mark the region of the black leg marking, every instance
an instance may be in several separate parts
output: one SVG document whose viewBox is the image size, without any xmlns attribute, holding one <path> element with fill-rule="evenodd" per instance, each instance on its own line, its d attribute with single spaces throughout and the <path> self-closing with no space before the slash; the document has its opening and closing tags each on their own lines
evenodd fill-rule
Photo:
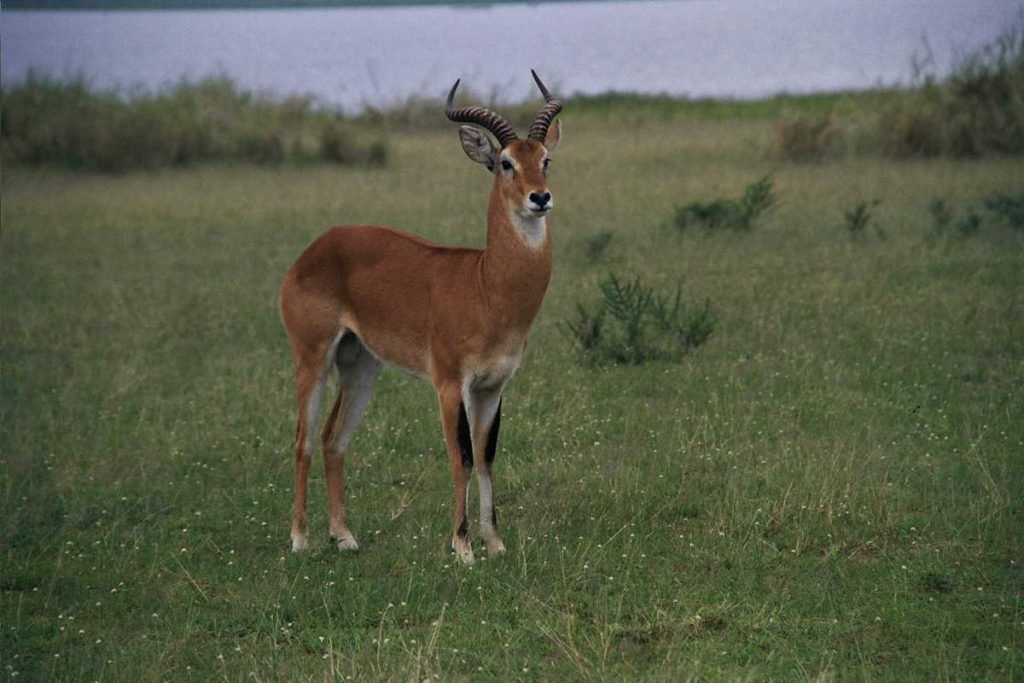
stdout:
<svg viewBox="0 0 1024 683">
<path fill-rule="evenodd" d="M 467 538 L 468 534 L 468 524 L 467 519 L 464 515 L 461 521 L 457 530 L 457 536 L 461 539 Z"/>
<path fill-rule="evenodd" d="M 497 441 L 500 428 L 501 409 L 502 399 L 499 399 L 499 403 L 491 426 L 486 447 L 485 458 L 488 464 L 493 463 L 496 456 L 497 446 Z"/>
<path fill-rule="evenodd" d="M 468 470 L 471 470 L 473 466 L 473 454 L 471 433 L 464 404 L 460 402 L 460 407 L 458 427 L 458 438 L 461 454 L 463 467 Z"/>
<path fill-rule="evenodd" d="M 488 468 L 494 461 L 496 456 L 498 435 L 500 430 L 501 413 L 502 397 L 499 401 L 488 436 L 485 454 L 485 458 Z M 491 525 L 493 529 L 497 530 L 496 506 L 492 500 L 491 511 Z"/>
</svg>

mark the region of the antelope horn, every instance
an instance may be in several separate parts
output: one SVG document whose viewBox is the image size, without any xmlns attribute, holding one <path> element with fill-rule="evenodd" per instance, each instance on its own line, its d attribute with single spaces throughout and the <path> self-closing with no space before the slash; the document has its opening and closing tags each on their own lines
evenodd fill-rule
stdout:
<svg viewBox="0 0 1024 683">
<path fill-rule="evenodd" d="M 450 120 L 457 122 L 474 123 L 482 126 L 494 134 L 502 148 L 518 138 L 511 124 L 501 116 L 482 107 L 472 106 L 457 108 L 453 108 L 454 95 L 461 81 L 459 78 L 454 84 L 447 97 L 445 113 Z"/>
<path fill-rule="evenodd" d="M 546 137 L 548 129 L 555 116 L 559 113 L 562 108 L 562 104 L 556 97 L 552 96 L 534 70 L 531 69 L 531 73 L 546 102 L 546 104 L 538 111 L 530 128 L 528 135 L 528 139 L 534 140 L 543 143 Z"/>
</svg>

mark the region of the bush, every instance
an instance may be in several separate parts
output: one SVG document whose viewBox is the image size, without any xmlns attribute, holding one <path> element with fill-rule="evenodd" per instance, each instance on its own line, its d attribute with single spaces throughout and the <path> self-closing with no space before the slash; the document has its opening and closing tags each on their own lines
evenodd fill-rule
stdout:
<svg viewBox="0 0 1024 683">
<path fill-rule="evenodd" d="M 963 237 L 969 237 L 975 235 L 979 232 L 983 222 L 980 214 L 973 208 L 969 208 L 961 219 L 958 220 L 955 225 L 959 235 Z"/>
<path fill-rule="evenodd" d="M 577 302 L 576 318 L 563 322 L 561 326 L 585 361 L 596 364 L 615 364 L 636 365 L 655 360 L 678 361 L 692 350 L 703 344 L 713 333 L 717 320 L 707 300 L 702 307 L 693 308 L 686 306 L 682 299 L 681 286 L 671 296 L 659 294 L 642 284 L 639 277 L 627 282 L 610 273 L 600 285 L 601 299 L 593 310 Z"/>
<path fill-rule="evenodd" d="M 931 157 L 941 155 L 944 150 L 944 124 L 939 113 L 930 107 L 922 107 L 919 102 L 908 100 L 893 107 L 881 115 L 877 125 L 880 150 L 884 155 L 895 158 L 920 157 Z M 922 98 L 928 98 L 926 93 Z"/>
<path fill-rule="evenodd" d="M 954 228 L 952 234 L 958 237 L 971 237 L 978 234 L 983 226 L 1002 223 L 1016 231 L 1024 233 L 1024 193 L 996 193 L 988 196 L 980 201 L 966 207 L 960 215 L 941 198 L 933 198 L 927 207 L 932 219 L 932 228 L 935 235 L 946 236 L 951 234 L 950 228 Z"/>
<path fill-rule="evenodd" d="M 676 208 L 674 223 L 678 230 L 684 230 L 692 225 L 699 225 L 709 229 L 726 228 L 744 231 L 752 230 L 759 218 L 777 205 L 778 197 L 774 189 L 771 175 L 767 175 L 745 187 L 744 195 L 740 199 L 722 198 L 707 202 L 693 202 Z"/>
<path fill-rule="evenodd" d="M 791 161 L 820 161 L 830 153 L 835 136 L 832 113 L 828 113 L 821 116 L 784 120 L 777 125 L 776 130 L 778 148 L 784 158 Z"/>
<path fill-rule="evenodd" d="M 271 165 L 294 161 L 381 164 L 387 161 L 387 142 L 378 134 L 359 134 L 353 126 L 327 110 L 318 109 L 310 98 L 298 97 L 277 100 L 240 91 L 227 79 L 207 79 L 194 84 L 182 84 L 157 94 L 94 91 L 84 79 L 61 82 L 30 75 L 24 83 L 2 91 L 3 107 L 0 113 L 0 146 L 4 163 L 57 164 L 73 168 L 111 172 L 189 164 L 214 160 L 237 161 Z"/>
<path fill-rule="evenodd" d="M 1016 24 L 994 42 L 962 60 L 944 82 L 927 77 L 914 88 L 901 94 L 879 114 L 864 114 L 840 127 L 832 115 L 808 117 L 784 122 L 778 128 L 776 145 L 782 157 L 795 161 L 820 160 L 843 145 L 846 149 L 881 152 L 885 156 L 900 158 L 945 156 L 960 158 L 996 154 L 1024 154 L 1024 16 L 1022 12 Z"/>
<path fill-rule="evenodd" d="M 1018 154 L 1024 152 L 1024 26 L 1018 25 L 992 43 L 960 62 L 946 82 L 939 84 L 930 81 L 912 93 L 898 106 L 887 112 L 878 122 L 884 151 L 893 157 L 943 155 L 955 157 L 973 157 L 989 154 Z"/>
<path fill-rule="evenodd" d="M 340 164 L 361 164 L 373 166 L 382 166 L 387 163 L 389 152 L 387 144 L 382 140 L 376 140 L 367 145 L 359 145 L 355 140 L 355 136 L 352 130 L 339 122 L 327 122 L 322 131 L 320 140 L 320 155 L 322 159 Z"/>
<path fill-rule="evenodd" d="M 1024 191 L 1014 194 L 998 193 L 990 196 L 984 202 L 985 208 L 995 214 L 1012 228 L 1019 231 L 1024 231 Z"/>
<path fill-rule="evenodd" d="M 928 206 L 928 211 L 932 218 L 932 225 L 934 232 L 941 234 L 945 232 L 952 223 L 954 216 L 953 212 L 944 199 L 937 197 L 933 197 Z"/>
<path fill-rule="evenodd" d="M 610 244 L 614 236 L 613 232 L 605 230 L 584 238 L 583 241 L 583 250 L 587 260 L 590 262 L 596 262 L 602 259 L 605 255 L 607 248 Z"/>
</svg>

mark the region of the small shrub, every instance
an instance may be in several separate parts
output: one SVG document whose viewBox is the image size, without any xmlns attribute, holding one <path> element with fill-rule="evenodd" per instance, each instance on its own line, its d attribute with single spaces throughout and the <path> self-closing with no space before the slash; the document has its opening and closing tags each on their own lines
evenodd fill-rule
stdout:
<svg viewBox="0 0 1024 683">
<path fill-rule="evenodd" d="M 708 301 L 701 307 L 691 308 L 684 304 L 680 286 L 672 296 L 660 294 L 642 284 L 639 276 L 630 281 L 624 281 L 610 273 L 600 285 L 601 299 L 593 309 L 578 303 L 575 317 L 563 323 L 562 327 L 584 360 L 597 364 L 613 364 L 636 365 L 655 360 L 678 361 L 689 352 L 704 343 L 713 333 L 717 320 Z"/>
<path fill-rule="evenodd" d="M 876 199 L 871 201 L 860 201 L 851 208 L 844 210 L 845 227 L 851 238 L 858 239 L 864 236 L 867 228 L 872 222 L 874 218 L 873 213 L 874 208 L 880 204 L 880 200 Z"/>
<path fill-rule="evenodd" d="M 965 238 L 972 237 L 978 234 L 984 225 L 990 221 L 1002 223 L 1019 232 L 1024 232 L 1024 193 L 994 193 L 967 207 L 960 216 L 940 198 L 934 198 L 929 205 L 929 211 L 932 216 L 932 228 L 937 235 L 945 235 L 953 228 L 955 236 Z"/>
<path fill-rule="evenodd" d="M 754 222 L 762 215 L 767 213 L 777 205 L 778 197 L 774 190 L 773 182 L 769 174 L 747 186 L 740 202 L 741 212 L 741 228 L 747 230 L 752 229 Z"/>
<path fill-rule="evenodd" d="M 703 344 L 713 332 L 718 319 L 711 310 L 710 300 L 706 299 L 702 307 L 687 309 L 681 300 L 681 288 L 677 287 L 673 298 L 652 296 L 651 312 L 661 332 L 674 338 L 678 348 L 685 353 Z"/>
<path fill-rule="evenodd" d="M 982 218 L 974 208 L 969 208 L 963 217 L 956 222 L 955 226 L 959 235 L 963 237 L 970 237 L 976 235 L 980 230 L 982 223 Z"/>
<path fill-rule="evenodd" d="M 674 223 L 678 230 L 684 230 L 693 225 L 699 225 L 709 229 L 726 228 L 743 231 L 752 230 L 761 216 L 767 213 L 778 204 L 778 198 L 770 173 L 747 186 L 742 197 L 738 199 L 722 198 L 706 202 L 697 201 L 676 208 Z"/>
<path fill-rule="evenodd" d="M 829 113 L 821 116 L 782 121 L 777 126 L 776 130 L 778 147 L 781 154 L 787 160 L 800 162 L 813 161 L 820 161 L 830 153 L 835 135 L 833 127 L 833 115 Z"/>
<path fill-rule="evenodd" d="M 953 212 L 944 199 L 936 197 L 929 202 L 928 210 L 932 218 L 932 226 L 934 231 L 939 234 L 945 233 L 953 220 Z"/>
<path fill-rule="evenodd" d="M 984 202 L 984 206 L 1011 227 L 1019 231 L 1024 231 L 1024 193 L 1009 194 L 1003 193 L 998 193 L 988 197 Z"/>
<path fill-rule="evenodd" d="M 603 231 L 583 239 L 583 247 L 584 253 L 588 261 L 593 262 L 601 260 L 604 256 L 607 248 L 615 235 L 610 231 Z"/>
<path fill-rule="evenodd" d="M 702 226 L 709 229 L 714 229 L 722 227 L 734 227 L 739 223 L 741 210 L 738 202 L 731 199 L 718 199 L 708 202 L 694 202 L 677 208 L 675 220 L 675 225 L 681 230 L 693 225 Z"/>
<path fill-rule="evenodd" d="M 596 352 L 601 340 L 601 332 L 604 311 L 600 307 L 593 313 L 577 302 L 576 317 L 563 323 L 563 328 L 573 341 L 579 351 L 586 353 Z"/>
<path fill-rule="evenodd" d="M 1014 224 L 1014 220 L 1024 222 L 1024 193 L 1015 197 L 1011 195 L 997 194 L 986 198 L 980 205 L 976 204 L 969 206 L 960 214 L 940 198 L 934 198 L 929 205 L 929 212 L 932 217 L 932 227 L 935 234 L 942 236 L 951 235 L 963 238 L 973 237 L 979 233 L 986 222 L 983 213 L 983 208 L 1006 221 L 1012 227 L 1019 229 L 1024 226 Z M 1016 215 L 1014 211 L 1021 212 Z"/>
</svg>

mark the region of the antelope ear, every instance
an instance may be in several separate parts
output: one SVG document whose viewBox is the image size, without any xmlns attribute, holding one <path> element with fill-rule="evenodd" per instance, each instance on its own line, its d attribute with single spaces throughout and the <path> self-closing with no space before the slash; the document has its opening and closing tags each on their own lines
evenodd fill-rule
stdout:
<svg viewBox="0 0 1024 683">
<path fill-rule="evenodd" d="M 467 126 L 461 126 L 459 130 L 459 138 L 466 155 L 473 161 L 484 165 L 493 172 L 498 151 L 492 139 L 484 133 L 474 128 Z"/>
<path fill-rule="evenodd" d="M 553 152 L 560 140 L 561 134 L 561 119 L 556 119 L 548 130 L 544 141 L 544 145 L 548 152 Z"/>
</svg>

